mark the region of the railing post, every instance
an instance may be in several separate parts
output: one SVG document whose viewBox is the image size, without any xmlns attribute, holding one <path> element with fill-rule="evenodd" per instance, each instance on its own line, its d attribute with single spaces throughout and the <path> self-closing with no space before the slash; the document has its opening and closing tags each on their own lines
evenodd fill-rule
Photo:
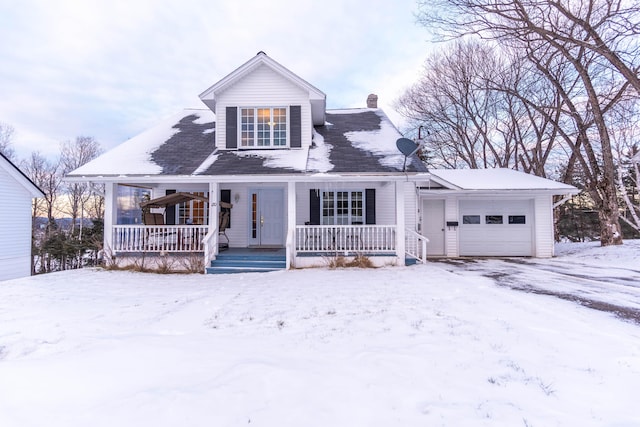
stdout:
<svg viewBox="0 0 640 427">
<path fill-rule="evenodd" d="M 399 265 L 404 265 L 405 259 L 405 204 L 404 181 L 397 181 L 395 184 L 396 210 L 396 253 Z"/>
<path fill-rule="evenodd" d="M 103 229 L 104 230 L 103 235 L 104 241 L 103 243 L 104 255 L 108 264 L 111 260 L 111 256 L 115 255 L 116 250 L 114 247 L 114 243 L 115 233 L 114 226 L 117 221 L 116 216 L 116 211 L 117 183 L 105 183 L 105 196 L 104 200 L 105 206 L 104 205 L 105 211 Z"/>
<path fill-rule="evenodd" d="M 422 252 L 421 257 L 422 263 L 426 263 L 427 261 L 427 239 L 420 239 L 422 244 Z"/>
<path fill-rule="evenodd" d="M 286 247 L 285 251 L 286 261 L 286 268 L 290 270 L 293 266 L 295 255 L 296 245 L 294 244 L 296 228 L 296 186 L 295 181 L 289 181 L 287 189 L 287 220 Z"/>
</svg>

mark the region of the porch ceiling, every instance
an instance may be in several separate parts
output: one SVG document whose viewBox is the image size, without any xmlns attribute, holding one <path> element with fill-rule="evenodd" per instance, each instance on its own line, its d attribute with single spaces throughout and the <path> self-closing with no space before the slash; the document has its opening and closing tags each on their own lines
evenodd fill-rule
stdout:
<svg viewBox="0 0 640 427">
<path fill-rule="evenodd" d="M 144 202 L 140 203 L 140 207 L 143 208 L 147 207 L 152 208 L 159 208 L 174 205 L 181 203 L 186 202 L 193 200 L 199 200 L 204 202 L 208 202 L 208 198 L 194 194 L 183 192 L 174 193 Z"/>
</svg>

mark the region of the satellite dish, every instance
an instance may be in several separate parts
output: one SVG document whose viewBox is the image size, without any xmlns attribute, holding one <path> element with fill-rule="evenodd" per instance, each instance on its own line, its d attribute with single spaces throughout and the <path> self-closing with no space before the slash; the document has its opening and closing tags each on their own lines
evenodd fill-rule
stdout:
<svg viewBox="0 0 640 427">
<path fill-rule="evenodd" d="M 405 157 L 403 168 L 404 173 L 406 169 L 406 162 L 408 157 L 413 155 L 420 149 L 420 145 L 416 144 L 413 140 L 406 138 L 400 138 L 396 141 L 396 145 L 398 149 Z"/>
<path fill-rule="evenodd" d="M 399 151 L 406 157 L 408 157 L 414 154 L 418 151 L 419 147 L 413 140 L 406 138 L 400 138 L 396 141 L 396 145 Z"/>
</svg>

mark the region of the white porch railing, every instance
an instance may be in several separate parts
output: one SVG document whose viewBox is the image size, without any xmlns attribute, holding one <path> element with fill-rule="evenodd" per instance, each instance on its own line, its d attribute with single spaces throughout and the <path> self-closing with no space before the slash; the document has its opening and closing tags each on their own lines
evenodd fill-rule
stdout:
<svg viewBox="0 0 640 427">
<path fill-rule="evenodd" d="M 215 258 L 217 254 L 216 247 L 218 243 L 217 234 L 218 236 L 217 230 L 216 232 L 205 234 L 202 242 L 203 246 L 204 256 L 204 267 L 208 266 L 211 261 Z"/>
<path fill-rule="evenodd" d="M 427 244 L 429 241 L 429 239 L 414 231 L 407 228 L 405 231 L 405 250 L 406 254 L 422 262 L 422 263 L 426 263 L 427 257 Z"/>
<path fill-rule="evenodd" d="M 396 251 L 396 225 L 296 225 L 295 250 L 299 253 L 347 252 L 389 253 Z"/>
<path fill-rule="evenodd" d="M 175 225 L 157 226 L 135 225 L 115 225 L 113 228 L 113 250 L 116 252 L 198 252 L 204 250 L 203 240 L 208 230 L 208 225 Z"/>
</svg>

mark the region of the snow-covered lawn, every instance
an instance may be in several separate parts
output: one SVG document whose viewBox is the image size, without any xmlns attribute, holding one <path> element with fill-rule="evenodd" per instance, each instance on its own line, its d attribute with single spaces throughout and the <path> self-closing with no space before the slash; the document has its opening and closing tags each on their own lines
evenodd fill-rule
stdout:
<svg viewBox="0 0 640 427">
<path fill-rule="evenodd" d="M 160 275 L 92 270 L 64 272 L 0 283 L 0 427 L 43 426 L 376 426 L 640 426 L 640 325 L 557 297 L 525 292 L 498 285 L 484 273 L 442 263 L 402 268 L 286 271 L 264 274 L 221 275 Z M 563 245 L 554 260 L 536 261 L 546 266 L 561 262 L 569 271 L 587 263 L 604 271 L 640 269 L 640 242 L 630 242 L 622 247 L 601 249 L 590 245 Z M 548 272 L 542 269 L 533 281 L 546 284 Z M 640 294 L 630 292 L 630 307 L 640 302 Z M 607 288 L 601 284 L 597 292 L 606 300 Z"/>
</svg>

